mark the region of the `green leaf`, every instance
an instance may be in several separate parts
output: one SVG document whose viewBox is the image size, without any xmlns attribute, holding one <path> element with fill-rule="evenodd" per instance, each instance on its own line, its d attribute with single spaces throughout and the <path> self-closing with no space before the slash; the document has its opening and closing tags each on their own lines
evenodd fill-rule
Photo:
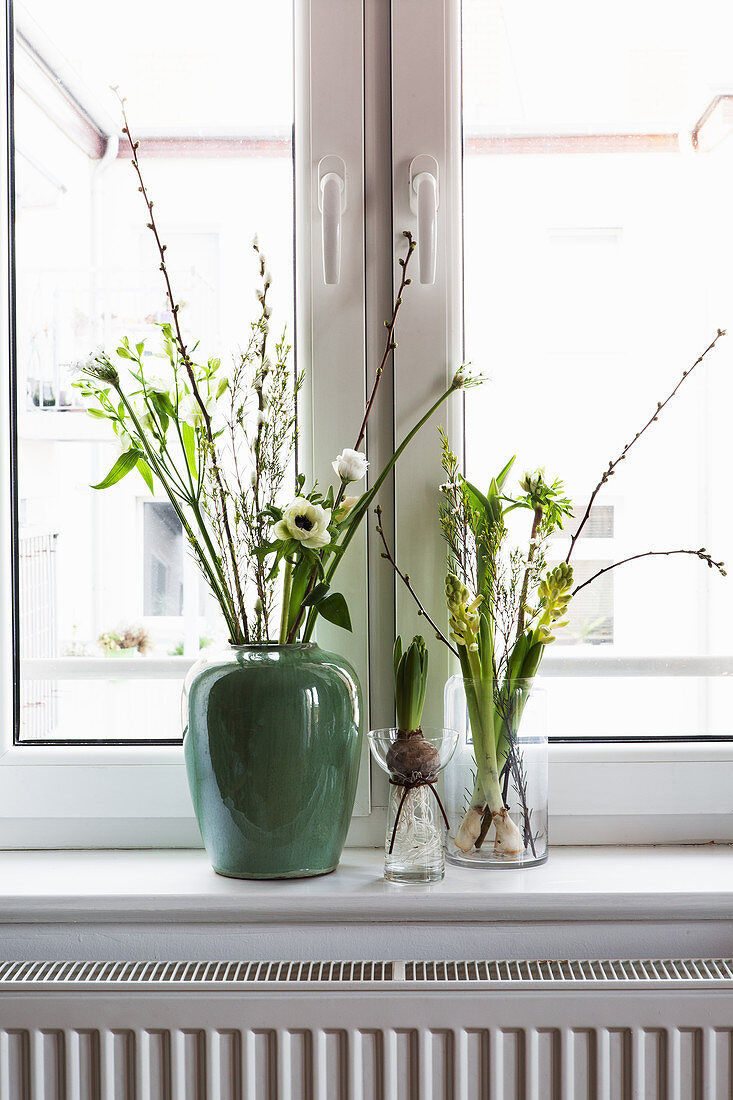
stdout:
<svg viewBox="0 0 733 1100">
<path fill-rule="evenodd" d="M 274 542 L 263 544 L 254 548 L 253 552 L 254 556 L 260 560 L 262 560 L 280 548 L 282 544 L 278 541 L 274 541 Z"/>
<path fill-rule="evenodd" d="M 144 459 L 140 458 L 137 463 L 137 467 L 152 495 L 154 492 L 154 486 L 152 472 L 149 465 Z"/>
<path fill-rule="evenodd" d="M 301 602 L 301 606 L 307 607 L 313 605 L 318 605 L 327 595 L 330 589 L 329 585 L 325 583 L 321 583 L 316 585 L 310 593 L 305 596 Z"/>
<path fill-rule="evenodd" d="M 144 341 L 139 342 L 141 343 L 136 344 L 136 349 L 138 357 L 142 356 L 144 349 Z"/>
<path fill-rule="evenodd" d="M 488 499 L 479 489 L 466 479 L 462 477 L 462 483 L 466 489 L 472 506 L 477 510 L 482 510 L 486 512 L 488 517 L 492 510 L 491 505 Z"/>
<path fill-rule="evenodd" d="M 144 459 L 144 453 L 137 449 L 131 449 L 119 457 L 106 477 L 99 483 L 90 487 L 98 490 L 105 489 L 115 484 L 128 474 L 131 470 L 137 466 L 139 459 Z"/>
<path fill-rule="evenodd" d="M 87 414 L 95 418 L 103 419 L 107 419 L 107 414 L 103 411 L 99 409 L 93 408 L 87 409 Z"/>
<path fill-rule="evenodd" d="M 198 478 L 196 459 L 196 440 L 194 428 L 186 422 L 181 422 L 181 428 L 184 448 L 187 462 L 191 475 L 194 479 Z"/>
<path fill-rule="evenodd" d="M 352 626 L 348 607 L 344 596 L 340 593 L 333 593 L 321 601 L 318 605 L 318 611 L 320 615 L 328 621 L 348 631 L 352 631 Z"/>
<path fill-rule="evenodd" d="M 148 401 L 152 403 L 157 413 L 163 435 L 167 432 L 169 422 L 169 418 L 164 401 L 161 395 L 154 391 L 149 391 L 148 396 Z"/>
<path fill-rule="evenodd" d="M 402 656 L 403 650 L 403 645 L 401 635 L 398 635 L 395 641 L 393 649 L 393 660 L 395 681 L 397 678 L 398 670 Z"/>
<path fill-rule="evenodd" d="M 496 482 L 500 491 L 503 487 L 503 485 L 513 465 L 516 458 L 515 454 L 508 462 L 496 478 Z"/>
</svg>

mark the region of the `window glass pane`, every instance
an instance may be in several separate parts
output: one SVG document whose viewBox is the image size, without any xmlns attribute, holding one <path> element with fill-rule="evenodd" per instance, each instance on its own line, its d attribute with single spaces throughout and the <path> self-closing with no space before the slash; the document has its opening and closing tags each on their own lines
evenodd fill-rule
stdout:
<svg viewBox="0 0 733 1100">
<path fill-rule="evenodd" d="M 75 366 L 100 347 L 113 352 L 124 334 L 156 351 L 157 324 L 170 316 L 154 244 L 124 138 L 120 136 L 120 108 L 111 86 L 123 93 L 161 231 L 183 327 L 198 359 L 218 354 L 224 363 L 248 340 L 257 272 L 251 241 L 256 232 L 273 274 L 273 332 L 293 327 L 292 5 L 285 0 L 235 5 L 222 0 L 199 6 L 130 0 L 112 25 L 106 7 L 90 0 L 29 0 L 15 5 L 14 120 L 17 364 L 17 453 L 19 545 L 20 738 L 24 740 L 165 739 L 179 735 L 171 699 L 184 672 L 173 657 L 195 657 L 200 645 L 225 637 L 218 610 L 202 587 L 168 503 L 151 495 L 136 471 L 107 492 L 89 488 L 105 476 L 118 454 L 107 423 L 88 418 L 71 383 Z M 152 683 L 133 679 L 130 661 L 99 665 L 119 650 L 149 664 Z M 114 712 L 128 716 L 112 727 L 89 718 Z M 114 637 L 133 644 L 110 646 Z"/>
<path fill-rule="evenodd" d="M 548 478 L 562 477 L 579 515 L 608 462 L 619 454 L 721 328 L 730 328 L 733 293 L 729 183 L 733 170 L 732 99 L 723 95 L 733 79 L 730 50 L 733 10 L 721 0 L 671 6 L 658 0 L 623 1 L 605 14 L 576 0 L 463 0 L 463 21 L 466 356 L 491 379 L 467 401 L 466 446 L 468 476 L 483 487 L 515 451 L 520 469 L 545 466 Z M 706 547 L 719 559 L 731 558 L 731 529 L 726 503 L 733 346 L 727 336 L 697 370 L 606 485 L 573 555 L 578 580 L 639 551 Z M 701 656 L 730 651 L 727 626 L 733 611 L 733 586 L 694 558 L 674 557 L 629 563 L 581 592 L 553 657 Z M 733 734 L 730 706 L 712 679 L 681 678 L 672 689 L 668 678 L 548 680 L 555 735 Z M 568 542 L 557 538 L 549 548 L 556 561 L 566 557 Z M 572 730 L 562 726 L 571 699 L 573 713 L 584 716 Z M 695 149 L 689 135 L 703 117 Z"/>
<path fill-rule="evenodd" d="M 143 506 L 144 546 L 144 585 L 143 614 L 147 616 L 181 616 L 183 612 L 183 565 L 184 555 L 183 530 L 172 504 L 145 502 Z"/>
</svg>

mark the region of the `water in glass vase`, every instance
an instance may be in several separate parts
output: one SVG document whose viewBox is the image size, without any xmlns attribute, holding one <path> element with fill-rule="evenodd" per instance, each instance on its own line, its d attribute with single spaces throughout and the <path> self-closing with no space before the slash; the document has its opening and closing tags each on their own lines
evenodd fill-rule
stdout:
<svg viewBox="0 0 733 1100">
<path fill-rule="evenodd" d="M 443 838 L 444 830 L 442 819 L 436 820 L 436 809 L 440 815 L 434 796 L 427 784 L 410 789 L 397 786 L 391 788 L 387 830 L 385 840 L 385 858 L 384 877 L 391 882 L 412 883 L 440 881 L 444 876 L 445 868 Z"/>
</svg>

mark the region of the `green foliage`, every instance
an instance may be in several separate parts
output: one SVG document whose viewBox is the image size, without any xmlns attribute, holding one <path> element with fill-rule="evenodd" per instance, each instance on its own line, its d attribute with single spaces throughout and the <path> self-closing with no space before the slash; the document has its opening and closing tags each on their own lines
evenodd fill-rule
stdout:
<svg viewBox="0 0 733 1100">
<path fill-rule="evenodd" d="M 107 475 L 102 481 L 90 487 L 99 490 L 108 488 L 121 480 L 144 459 L 143 452 L 137 449 L 132 449 L 121 455 L 120 455 Z"/>
<path fill-rule="evenodd" d="M 564 563 L 553 568 L 546 565 L 545 542 L 572 511 L 559 480 L 548 483 L 540 470 L 521 479 L 516 497 L 506 491 L 514 460 L 513 456 L 489 482 L 486 491 L 463 477 L 446 435 L 442 433 L 442 463 L 447 478 L 441 489 L 440 522 L 447 548 L 448 566 L 446 594 L 451 640 L 456 644 L 464 678 L 477 770 L 472 806 L 489 806 L 492 812 L 499 812 L 504 806 L 504 792 L 510 777 L 522 805 L 526 808 L 524 775 L 516 735 L 528 694 L 528 684 L 536 674 L 546 645 L 554 640 L 553 628 L 560 628 L 571 597 L 572 569 Z M 510 546 L 508 515 L 520 509 L 533 513 L 526 546 Z"/>
<path fill-rule="evenodd" d="M 428 651 L 423 636 L 416 635 L 404 653 L 401 635 L 396 638 L 393 653 L 395 696 L 397 723 L 400 730 L 410 732 L 420 730 L 427 687 L 428 669 Z"/>
<path fill-rule="evenodd" d="M 342 593 L 332 593 L 317 602 L 319 614 L 328 621 L 350 632 L 352 631 L 352 627 L 350 615 L 347 603 Z"/>
</svg>

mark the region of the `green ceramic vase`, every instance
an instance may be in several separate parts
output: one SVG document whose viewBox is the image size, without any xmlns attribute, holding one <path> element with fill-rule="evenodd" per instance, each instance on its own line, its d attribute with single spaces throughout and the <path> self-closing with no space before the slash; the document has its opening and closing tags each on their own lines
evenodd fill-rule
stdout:
<svg viewBox="0 0 733 1100">
<path fill-rule="evenodd" d="M 346 838 L 356 792 L 361 747 L 361 697 L 356 673 L 343 658 L 321 650 L 316 644 L 233 646 L 222 652 L 204 655 L 189 671 L 183 689 L 184 752 L 193 805 L 205 847 L 215 870 L 222 875 L 255 879 L 303 877 L 331 872 L 337 866 Z"/>
</svg>

